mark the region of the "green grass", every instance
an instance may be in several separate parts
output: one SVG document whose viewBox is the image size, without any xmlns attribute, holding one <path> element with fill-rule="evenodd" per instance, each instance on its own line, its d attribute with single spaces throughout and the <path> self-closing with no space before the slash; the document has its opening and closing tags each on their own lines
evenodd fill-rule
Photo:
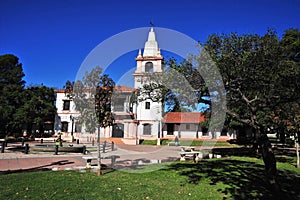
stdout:
<svg viewBox="0 0 300 200">
<path fill-rule="evenodd" d="M 238 146 L 234 144 L 231 144 L 225 141 L 211 140 L 179 140 L 180 146 Z M 162 140 L 162 145 L 168 145 L 169 142 L 173 142 L 175 141 L 167 140 Z"/>
<path fill-rule="evenodd" d="M 231 144 L 225 141 L 209 140 L 180 140 L 179 143 L 180 146 L 233 146 L 237 146 L 239 145 Z M 141 140 L 140 143 L 142 145 L 157 145 L 157 140 Z M 161 139 L 161 145 L 168 145 L 169 142 L 175 142 L 171 140 L 167 140 L 163 139 L 162 141 Z"/>
<path fill-rule="evenodd" d="M 157 145 L 157 140 L 140 140 L 140 144 L 143 145 Z"/>
<path fill-rule="evenodd" d="M 179 145 L 182 146 L 218 146 L 220 147 L 225 146 L 229 146 L 233 147 L 238 146 L 240 145 L 232 144 L 231 144 L 225 141 L 211 140 L 179 140 Z M 140 144 L 143 145 L 157 145 L 157 140 L 140 140 Z M 174 140 L 161 139 L 161 145 L 168 145 L 169 142 L 174 142 Z"/>
<path fill-rule="evenodd" d="M 95 200 L 100 199 L 190 199 L 270 199 L 292 199 L 300 198 L 300 192 L 298 187 L 300 184 L 300 169 L 297 169 L 288 162 L 284 163 L 278 163 L 278 179 L 283 190 L 283 195 L 275 194 L 264 179 L 264 167 L 261 159 L 246 157 L 227 157 L 229 158 L 204 160 L 197 164 L 189 162 L 178 162 L 163 166 L 157 165 L 150 165 L 138 168 L 138 172 L 130 170 L 124 171 L 107 171 L 102 177 L 97 177 L 95 173 L 81 173 L 73 171 L 61 171 L 55 172 L 51 171 L 20 173 L 16 173 L 1 175 L 0 194 L 0 199 L 91 199 Z"/>
</svg>

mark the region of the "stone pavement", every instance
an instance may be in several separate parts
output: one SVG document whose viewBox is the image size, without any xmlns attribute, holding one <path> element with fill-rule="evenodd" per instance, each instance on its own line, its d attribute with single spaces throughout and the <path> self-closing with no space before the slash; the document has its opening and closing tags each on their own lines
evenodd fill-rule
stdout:
<svg viewBox="0 0 300 200">
<path fill-rule="evenodd" d="M 25 171 L 23 172 L 29 171 L 33 171 L 52 170 L 75 169 L 75 167 L 84 165 L 84 162 L 77 157 L 35 157 L 21 158 L 15 157 L 17 158 L 5 159 L 1 159 L 0 162 L 0 172 L 6 172 L 11 173 Z"/>
<path fill-rule="evenodd" d="M 89 155 L 85 155 L 78 153 L 66 153 L 62 154 L 54 155 L 54 153 L 34 153 L 25 154 L 21 152 L 13 152 L 6 150 L 5 153 L 0 153 L 0 173 L 11 173 L 25 171 L 58 170 L 66 170 L 81 169 L 86 166 L 86 160 L 81 157 L 88 156 L 97 156 L 98 155 L 96 151 L 87 153 Z M 129 167 L 134 168 L 138 165 L 141 165 L 154 163 L 169 162 L 174 161 L 179 159 L 180 147 L 136 145 L 138 146 L 126 145 L 116 145 L 116 151 L 109 151 L 105 153 L 101 152 L 101 156 L 109 156 L 113 155 L 118 157 L 117 158 L 114 164 L 114 169 L 120 169 L 123 167 Z M 102 164 L 111 165 L 111 159 L 102 159 Z"/>
</svg>

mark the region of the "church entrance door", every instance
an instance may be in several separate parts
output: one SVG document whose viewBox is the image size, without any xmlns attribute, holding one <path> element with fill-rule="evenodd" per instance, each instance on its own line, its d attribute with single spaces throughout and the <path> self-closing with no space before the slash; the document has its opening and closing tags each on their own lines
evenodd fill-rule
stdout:
<svg viewBox="0 0 300 200">
<path fill-rule="evenodd" d="M 123 138 L 124 136 L 124 124 L 118 123 L 117 123 L 113 125 L 112 136 L 112 137 L 117 138 Z"/>
</svg>

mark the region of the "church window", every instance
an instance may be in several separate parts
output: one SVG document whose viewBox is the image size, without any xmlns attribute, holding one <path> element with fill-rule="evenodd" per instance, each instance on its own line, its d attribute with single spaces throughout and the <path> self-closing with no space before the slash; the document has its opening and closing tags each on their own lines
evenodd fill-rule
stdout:
<svg viewBox="0 0 300 200">
<path fill-rule="evenodd" d="M 61 130 L 63 132 L 68 132 L 68 122 L 61 122 L 62 125 Z"/>
<path fill-rule="evenodd" d="M 125 110 L 124 105 L 124 103 L 126 99 L 124 98 L 118 98 L 114 100 L 114 111 L 117 112 L 123 112 Z"/>
<path fill-rule="evenodd" d="M 145 109 L 150 109 L 150 102 L 146 102 L 145 105 Z"/>
<path fill-rule="evenodd" d="M 70 110 L 70 100 L 63 100 L 63 110 Z"/>
<path fill-rule="evenodd" d="M 80 123 L 76 123 L 75 126 L 75 132 L 81 132 L 82 130 L 82 125 Z"/>
<path fill-rule="evenodd" d="M 190 130 L 190 124 L 186 124 L 186 130 Z"/>
<path fill-rule="evenodd" d="M 151 135 L 151 124 L 144 124 L 143 130 L 143 134 L 146 135 Z"/>
<path fill-rule="evenodd" d="M 153 63 L 151 62 L 147 62 L 145 65 L 145 72 L 153 72 Z"/>
</svg>

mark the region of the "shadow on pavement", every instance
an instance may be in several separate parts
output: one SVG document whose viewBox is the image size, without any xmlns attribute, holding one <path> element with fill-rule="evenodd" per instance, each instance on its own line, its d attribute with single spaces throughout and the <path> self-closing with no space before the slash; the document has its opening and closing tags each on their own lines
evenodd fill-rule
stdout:
<svg viewBox="0 0 300 200">
<path fill-rule="evenodd" d="M 53 170 L 49 167 L 59 166 L 63 166 L 69 164 L 74 164 L 74 162 L 70 162 L 69 160 L 59 160 L 61 161 L 51 162 L 53 163 L 43 165 L 36 167 L 25 169 L 12 170 L 4 171 L 0 171 L 0 174 L 8 174 L 24 172 L 29 172 L 44 171 L 48 171 Z"/>
</svg>

